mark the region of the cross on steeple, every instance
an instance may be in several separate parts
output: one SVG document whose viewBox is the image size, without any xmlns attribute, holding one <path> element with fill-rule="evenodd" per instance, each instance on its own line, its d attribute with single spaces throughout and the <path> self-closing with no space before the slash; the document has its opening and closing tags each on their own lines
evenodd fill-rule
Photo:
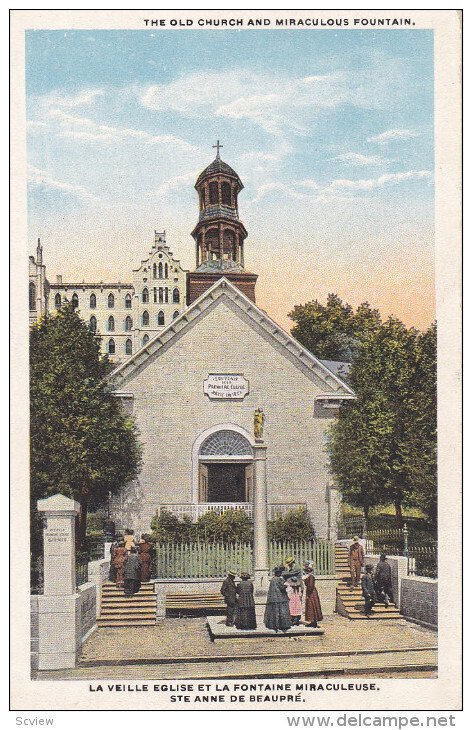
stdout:
<svg viewBox="0 0 472 730">
<path fill-rule="evenodd" d="M 216 158 L 219 159 L 220 159 L 220 148 L 224 147 L 222 146 L 224 145 L 220 144 L 219 140 L 217 140 L 217 144 L 212 146 L 217 149 L 217 153 Z"/>
</svg>

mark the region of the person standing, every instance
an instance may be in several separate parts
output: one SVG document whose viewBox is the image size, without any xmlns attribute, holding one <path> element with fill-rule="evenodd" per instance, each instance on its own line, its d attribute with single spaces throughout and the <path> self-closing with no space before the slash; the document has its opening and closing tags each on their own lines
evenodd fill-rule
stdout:
<svg viewBox="0 0 472 730">
<path fill-rule="evenodd" d="M 323 620 L 323 616 L 318 592 L 316 586 L 315 581 L 313 564 L 311 562 L 307 562 L 304 566 L 305 575 L 304 575 L 303 580 L 306 588 L 305 611 L 305 621 L 309 627 L 318 627 L 318 622 Z"/>
<path fill-rule="evenodd" d="M 289 601 L 289 608 L 291 619 L 292 626 L 299 626 L 302 613 L 302 597 L 303 591 L 301 582 L 296 578 L 289 578 L 286 584 L 286 588 Z"/>
<path fill-rule="evenodd" d="M 129 551 L 124 560 L 123 576 L 124 578 L 124 591 L 126 596 L 130 596 L 136 593 L 140 590 L 141 582 L 140 578 L 141 574 L 141 567 L 136 547 L 132 546 Z"/>
<path fill-rule="evenodd" d="M 391 567 L 387 561 L 387 554 L 381 553 L 379 562 L 376 567 L 374 575 L 374 579 L 375 589 L 378 596 L 384 604 L 385 608 L 388 608 L 389 604 L 389 599 L 393 604 L 394 602 L 392 583 L 392 574 Z"/>
<path fill-rule="evenodd" d="M 126 529 L 125 532 L 124 542 L 126 551 L 130 551 L 131 547 L 136 546 L 136 541 L 134 535 L 134 530 L 128 529 Z"/>
<path fill-rule="evenodd" d="M 235 582 L 236 573 L 232 571 L 229 571 L 227 577 L 223 582 L 220 591 L 226 605 L 226 626 L 234 626 L 234 616 L 237 604 L 237 594 Z"/>
<path fill-rule="evenodd" d="M 118 547 L 122 539 L 122 536 L 117 534 L 114 540 L 110 546 L 110 559 L 109 578 L 108 578 L 110 582 L 116 582 L 116 568 L 114 562 L 114 556 L 116 548 Z"/>
<path fill-rule="evenodd" d="M 285 567 L 281 566 L 274 569 L 274 575 L 270 581 L 264 617 L 264 624 L 269 629 L 277 631 L 275 632 L 288 630 L 292 624 L 289 607 L 289 601 L 283 576 Z"/>
<path fill-rule="evenodd" d="M 365 571 L 361 583 L 365 606 L 365 615 L 369 617 L 372 613 L 372 608 L 376 602 L 376 598 L 374 582 L 372 574 L 373 572 L 373 566 L 369 564 L 365 566 Z"/>
<path fill-rule="evenodd" d="M 256 629 L 257 626 L 255 609 L 254 592 L 253 584 L 248 573 L 241 573 L 241 581 L 236 587 L 237 597 L 238 595 L 235 617 L 235 622 L 236 628 L 241 630 Z"/>
<path fill-rule="evenodd" d="M 356 588 L 359 584 L 362 566 L 364 565 L 364 561 L 365 555 L 363 546 L 360 544 L 358 536 L 354 536 L 353 541 L 349 549 L 349 565 L 351 577 L 351 587 Z"/>
<path fill-rule="evenodd" d="M 153 558 L 155 557 L 155 549 L 154 545 L 147 534 L 143 534 L 138 545 L 138 553 L 140 562 L 141 574 L 140 578 L 142 583 L 150 581 Z"/>
<path fill-rule="evenodd" d="M 127 553 L 124 542 L 122 539 L 114 550 L 113 555 L 113 563 L 115 571 L 115 579 L 117 587 L 123 587 L 123 571 L 124 561 Z"/>
</svg>

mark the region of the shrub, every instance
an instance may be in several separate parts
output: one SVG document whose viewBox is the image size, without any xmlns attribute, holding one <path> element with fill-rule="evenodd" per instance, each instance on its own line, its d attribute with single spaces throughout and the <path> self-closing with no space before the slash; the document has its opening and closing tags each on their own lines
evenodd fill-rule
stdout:
<svg viewBox="0 0 472 730">
<path fill-rule="evenodd" d="M 268 523 L 268 531 L 269 539 L 278 541 L 285 540 L 309 540 L 315 537 L 313 524 L 308 511 L 305 507 L 290 510 L 283 515 L 280 515 Z"/>
</svg>

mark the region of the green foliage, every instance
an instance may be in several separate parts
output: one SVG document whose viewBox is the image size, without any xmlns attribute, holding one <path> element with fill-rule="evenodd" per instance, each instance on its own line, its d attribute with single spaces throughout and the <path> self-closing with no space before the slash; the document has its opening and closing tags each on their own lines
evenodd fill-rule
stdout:
<svg viewBox="0 0 472 730">
<path fill-rule="evenodd" d="M 268 523 L 268 531 L 269 539 L 277 541 L 288 540 L 309 540 L 314 538 L 314 527 L 311 521 L 308 511 L 304 506 L 296 509 L 287 511 L 287 513 L 278 516 L 273 520 Z"/>
<path fill-rule="evenodd" d="M 162 509 L 151 519 L 151 536 L 154 541 L 159 542 L 191 542 L 197 539 L 197 534 L 195 526 L 188 516 L 184 516 L 182 520 L 168 510 Z"/>
<path fill-rule="evenodd" d="M 248 542 L 252 540 L 253 527 L 252 521 L 243 510 L 237 510 L 228 509 L 219 516 L 216 512 L 210 511 L 199 517 L 196 522 L 192 523 L 189 517 L 185 516 L 181 519 L 166 510 L 162 510 L 151 519 L 152 538 L 157 542 L 190 542 L 194 541 L 211 542 Z"/>
<path fill-rule="evenodd" d="M 351 362 L 357 355 L 364 337 L 371 331 L 376 331 L 382 323 L 378 310 L 372 309 L 367 302 L 360 305 L 355 312 L 349 304 L 344 304 L 336 294 L 329 294 L 326 306 L 315 300 L 302 305 L 296 305 L 288 316 L 295 322 L 295 326 L 291 329 L 291 334 L 304 346 L 319 358 Z"/>
<path fill-rule="evenodd" d="M 54 315 L 43 318 L 32 328 L 30 336 L 30 437 L 32 509 L 35 509 L 36 500 L 59 492 L 80 502 L 79 540 L 83 540 L 85 533 L 85 521 L 88 508 L 94 509 L 105 503 L 108 493 L 115 493 L 124 484 L 137 476 L 141 463 L 141 451 L 133 420 L 124 412 L 118 399 L 111 395 L 106 379 L 111 367 L 107 357 L 101 357 L 97 340 L 71 306 L 67 305 L 58 310 Z"/>
<path fill-rule="evenodd" d="M 86 520 L 86 535 L 99 535 L 103 533 L 107 520 L 107 516 L 105 512 L 101 511 L 95 512 L 88 512 Z"/>
</svg>

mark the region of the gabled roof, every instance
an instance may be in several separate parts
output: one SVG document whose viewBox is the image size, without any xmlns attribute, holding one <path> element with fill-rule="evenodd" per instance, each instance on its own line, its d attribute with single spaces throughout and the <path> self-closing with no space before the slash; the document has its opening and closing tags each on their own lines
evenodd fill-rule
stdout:
<svg viewBox="0 0 472 730">
<path fill-rule="evenodd" d="M 298 360 L 298 364 L 310 376 L 316 375 L 326 388 L 326 396 L 343 399 L 355 397 L 353 392 L 345 382 L 335 374 L 296 340 L 288 334 L 226 278 L 222 276 L 213 286 L 208 289 L 163 330 L 127 360 L 111 372 L 109 379 L 116 388 L 120 388 L 145 362 L 151 356 L 158 355 L 160 350 L 168 345 L 205 313 L 213 303 L 222 297 L 226 297 L 244 313 L 261 332 L 268 336 L 290 356 Z"/>
</svg>

